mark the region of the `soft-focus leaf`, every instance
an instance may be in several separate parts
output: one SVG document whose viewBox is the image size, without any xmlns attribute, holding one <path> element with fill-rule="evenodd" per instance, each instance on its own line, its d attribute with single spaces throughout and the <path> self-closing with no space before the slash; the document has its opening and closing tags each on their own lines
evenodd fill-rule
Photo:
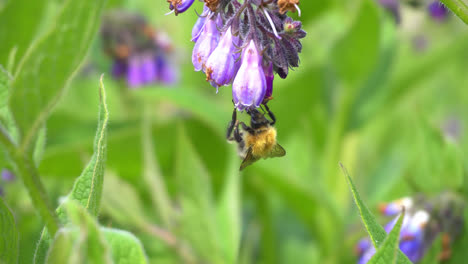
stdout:
<svg viewBox="0 0 468 264">
<path fill-rule="evenodd" d="M 37 133 L 44 123 L 50 112 L 57 102 L 70 80 L 77 71 L 87 51 L 97 29 L 101 12 L 106 0 L 89 0 L 77 1 L 69 0 L 64 2 L 54 24 L 47 33 L 36 41 L 28 50 L 19 64 L 18 69 L 11 84 L 12 90 L 9 105 L 18 126 L 23 149 L 30 148 Z"/>
<path fill-rule="evenodd" d="M 7 264 L 13 264 L 18 263 L 19 243 L 19 234 L 15 222 L 15 220 L 12 213 L 5 203 L 2 197 L 0 197 L 0 230 L 1 234 L 0 239 L 0 262 Z"/>
<path fill-rule="evenodd" d="M 165 228 L 171 228 L 173 221 L 173 212 L 171 202 L 167 192 L 167 187 L 158 164 L 159 164 L 155 154 L 154 145 L 152 137 L 152 116 L 150 113 L 150 109 L 147 104 L 144 109 L 142 129 L 142 141 L 144 164 L 144 168 L 143 177 L 150 192 L 153 204 L 160 217 Z"/>
<path fill-rule="evenodd" d="M 5 8 L 0 11 L 0 37 L 0 43 L 2 43 L 0 51 L 0 64 L 2 64 L 6 67 L 11 53 L 14 52 L 16 60 L 17 62 L 21 58 L 31 43 L 37 32 L 37 30 L 41 23 L 38 23 L 42 17 L 45 8 L 48 1 L 12 0 L 14 1 L 7 1 Z"/>
<path fill-rule="evenodd" d="M 46 263 L 50 264 L 69 263 L 109 264 L 113 264 L 109 248 L 99 227 L 97 222 L 93 218 L 82 206 L 74 201 L 69 201 L 64 204 L 68 215 L 77 232 L 58 232 L 56 239 L 52 244 L 47 257 Z"/>
<path fill-rule="evenodd" d="M 75 244 L 79 244 L 77 243 L 78 237 L 77 230 L 74 230 L 62 228 L 63 229 L 59 229 L 52 243 L 48 252 L 46 262 L 47 264 L 62 263 L 72 263 L 72 257 L 75 250 L 76 252 Z"/>
<path fill-rule="evenodd" d="M 143 203 L 139 196 L 137 190 L 133 186 L 122 180 L 112 172 L 106 171 L 106 179 L 104 187 L 102 205 L 102 210 L 104 214 L 111 216 L 113 220 L 122 225 L 127 226 L 141 226 L 149 221 L 146 216 L 144 209 L 142 206 Z"/>
<path fill-rule="evenodd" d="M 392 264 L 396 263 L 397 259 L 397 254 L 399 246 L 399 242 L 400 232 L 405 213 L 403 212 L 398 219 L 396 223 L 391 231 L 385 239 L 381 246 L 377 250 L 374 256 L 369 260 L 368 264 Z"/>
<path fill-rule="evenodd" d="M 350 188 L 355 202 L 358 208 L 361 218 L 375 248 L 379 248 L 387 236 L 387 234 L 382 226 L 378 224 L 378 223 L 373 215 L 369 210 L 361 199 L 359 194 L 350 176 L 347 171 L 341 163 L 342 169 Z M 411 264 L 411 261 L 399 250 L 396 263 L 401 264 Z"/>
<path fill-rule="evenodd" d="M 375 65 L 378 53 L 380 29 L 380 22 L 379 13 L 374 2 L 369 0 L 364 0 L 361 4 L 353 25 L 344 37 L 337 43 L 332 52 L 333 59 L 333 64 L 340 78 L 349 85 L 355 85 L 364 80 Z"/>
<path fill-rule="evenodd" d="M 147 263 L 147 259 L 144 251 L 143 246 L 139 240 L 132 234 L 126 231 L 114 229 L 106 228 L 101 228 L 108 245 L 109 245 L 113 261 L 116 264 L 142 264 Z"/>
<path fill-rule="evenodd" d="M 165 89 L 161 87 L 157 89 L 142 89 L 133 93 L 138 99 L 150 102 L 160 101 L 163 100 L 168 101 L 184 109 L 188 110 L 217 131 L 226 127 L 227 121 L 231 116 L 232 108 L 229 110 L 221 105 L 218 104 L 197 92 L 194 92 L 190 89 Z M 224 131 L 222 135 L 224 136 Z"/>
<path fill-rule="evenodd" d="M 220 263 L 219 248 L 219 241 L 217 235 L 215 212 L 211 188 L 210 178 L 198 155 L 182 127 L 178 131 L 178 140 L 176 148 L 177 152 L 175 171 L 179 196 L 179 200 L 182 212 L 181 220 L 181 232 L 200 255 L 205 259 L 213 263 Z"/>
<path fill-rule="evenodd" d="M 242 224 L 241 219 L 241 183 L 241 179 L 238 167 L 239 159 L 233 150 L 231 156 L 230 156 L 228 168 L 226 172 L 226 180 L 222 195 L 217 207 L 218 230 L 219 237 L 222 237 L 222 245 L 225 257 L 226 263 L 238 263 L 237 259 L 239 251 L 240 244 L 241 228 Z"/>
<path fill-rule="evenodd" d="M 109 118 L 109 115 L 106 102 L 106 93 L 104 87 L 103 81 L 101 76 L 99 91 L 100 97 L 100 108 L 98 122 L 98 128 L 94 143 L 94 153 L 81 175 L 77 179 L 70 194 L 68 195 L 67 199 L 78 201 L 91 215 L 96 216 L 98 212 L 102 195 L 104 171 L 107 150 L 106 146 L 107 142 L 107 126 Z M 36 249 L 35 258 L 34 257 L 35 263 L 44 263 L 45 257 L 50 241 L 49 235 L 46 229 L 44 229 Z M 61 222 L 65 224 L 68 220 L 63 207 L 60 205 L 57 209 L 57 213 Z"/>
</svg>

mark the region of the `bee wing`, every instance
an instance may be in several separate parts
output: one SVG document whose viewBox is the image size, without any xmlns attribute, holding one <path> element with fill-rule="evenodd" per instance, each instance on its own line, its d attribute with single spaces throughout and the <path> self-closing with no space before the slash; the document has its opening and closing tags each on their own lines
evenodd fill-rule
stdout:
<svg viewBox="0 0 468 264">
<path fill-rule="evenodd" d="M 250 165 L 259 160 L 259 158 L 253 156 L 252 152 L 252 148 L 249 148 L 245 158 L 244 159 L 240 167 L 240 171 L 241 171 L 246 167 Z"/>
<path fill-rule="evenodd" d="M 269 153 L 268 157 L 281 157 L 286 155 L 286 151 L 285 150 L 281 145 L 277 144 L 273 147 L 273 148 L 271 152 Z"/>
</svg>

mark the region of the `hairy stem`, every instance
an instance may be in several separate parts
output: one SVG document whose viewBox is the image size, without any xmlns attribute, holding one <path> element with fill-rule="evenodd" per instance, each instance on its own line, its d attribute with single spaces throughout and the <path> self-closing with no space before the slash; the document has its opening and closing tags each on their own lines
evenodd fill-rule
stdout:
<svg viewBox="0 0 468 264">
<path fill-rule="evenodd" d="M 50 203 L 44 187 L 40 179 L 34 164 L 30 157 L 26 154 L 19 151 L 16 145 L 7 132 L 0 124 L 0 141 L 4 146 L 7 153 L 10 158 L 16 166 L 16 171 L 22 179 L 23 183 L 27 189 L 30 197 L 34 206 L 45 223 L 46 227 L 53 237 L 59 228 L 59 223 L 58 218 Z"/>
<path fill-rule="evenodd" d="M 446 6 L 461 19 L 464 23 L 468 25 L 468 5 L 462 0 L 439 0 Z"/>
</svg>

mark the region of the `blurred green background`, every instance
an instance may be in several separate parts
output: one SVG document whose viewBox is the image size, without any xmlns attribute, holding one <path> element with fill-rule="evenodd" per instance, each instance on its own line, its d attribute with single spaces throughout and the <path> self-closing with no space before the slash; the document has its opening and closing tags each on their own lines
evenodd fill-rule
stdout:
<svg viewBox="0 0 468 264">
<path fill-rule="evenodd" d="M 178 16 L 165 16 L 168 4 L 161 0 L 108 0 L 106 9 L 118 8 L 140 13 L 157 29 L 166 31 L 173 40 L 181 70 L 181 81 L 176 87 L 149 86 L 136 90 L 127 90 L 124 83 L 114 80 L 109 72 L 111 60 L 103 54 L 98 34 L 93 42 L 81 70 L 72 81 L 47 123 L 47 141 L 39 171 L 55 207 L 69 191 L 91 155 L 97 119 L 99 75 L 104 72 L 110 115 L 105 184 L 99 220 L 102 225 L 131 231 L 142 241 L 150 263 L 183 263 L 185 249 L 201 263 L 355 263 L 354 246 L 357 240 L 366 235 L 338 164 L 342 162 L 347 167 L 367 205 L 375 212 L 379 203 L 422 192 L 431 196 L 447 189 L 459 192 L 468 198 L 466 175 L 468 140 L 465 133 L 468 120 L 468 30 L 453 14 L 444 22 L 432 21 L 424 8 L 403 7 L 402 22 L 396 25 L 392 16 L 374 1 L 354 0 L 302 1 L 300 19 L 308 35 L 303 41 L 300 67 L 291 72 L 287 79 L 275 78 L 273 100 L 268 104 L 277 117 L 278 142 L 288 151 L 282 159 L 261 160 L 239 174 L 237 169 L 241 162 L 236 155 L 236 147 L 225 140 L 225 130 L 232 112 L 231 87 L 221 87 L 218 94 L 191 65 L 191 29 L 203 5 L 197 2 L 191 10 Z M 20 58 L 31 42 L 52 23 L 62 1 L 19 1 L 16 6 L 4 0 L 1 17 L 11 17 L 0 28 L 1 64 L 11 72 L 18 66 L 9 56 L 10 47 L 17 45 L 16 58 Z M 20 232 L 20 263 L 30 263 L 43 225 L 20 181 L 5 185 L 5 200 L 14 213 Z M 172 202 L 171 212 L 179 221 L 170 224 L 170 239 L 177 238 L 177 243 L 170 245 L 161 238 L 160 228 L 168 229 L 156 201 L 159 192 L 168 192 Z M 163 177 L 163 186 L 155 181 L 155 174 Z"/>
</svg>

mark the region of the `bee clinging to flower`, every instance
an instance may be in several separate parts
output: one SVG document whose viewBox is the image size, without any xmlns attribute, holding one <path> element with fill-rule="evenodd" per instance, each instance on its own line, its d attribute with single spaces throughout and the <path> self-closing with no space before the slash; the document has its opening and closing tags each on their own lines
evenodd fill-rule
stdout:
<svg viewBox="0 0 468 264">
<path fill-rule="evenodd" d="M 235 107 L 232 115 L 232 119 L 229 124 L 227 130 L 227 137 L 228 141 L 234 141 L 238 143 L 239 156 L 243 161 L 240 167 L 240 171 L 262 158 L 282 157 L 286 155 L 286 152 L 282 146 L 278 144 L 276 140 L 277 132 L 274 126 L 276 119 L 274 115 L 270 110 L 267 105 L 264 105 L 267 114 L 272 120 L 268 120 L 265 115 L 255 108 L 245 110 L 251 116 L 250 127 L 237 119 L 237 112 Z"/>
</svg>

